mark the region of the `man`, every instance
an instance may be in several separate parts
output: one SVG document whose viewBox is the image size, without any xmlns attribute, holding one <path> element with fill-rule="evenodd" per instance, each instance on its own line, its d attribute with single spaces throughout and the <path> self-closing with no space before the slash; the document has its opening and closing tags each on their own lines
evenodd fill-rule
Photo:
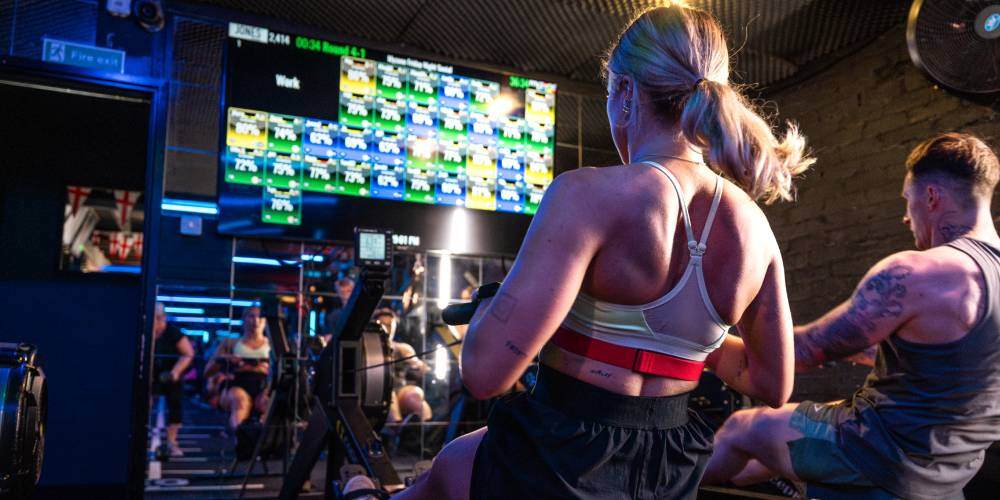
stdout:
<svg viewBox="0 0 1000 500">
<path fill-rule="evenodd" d="M 323 339 L 323 345 L 327 344 L 331 339 L 335 328 L 340 316 L 347 304 L 353 292 L 355 284 L 353 280 L 347 277 L 344 277 L 337 280 L 335 284 L 336 297 L 331 301 L 330 308 L 325 315 L 324 324 L 324 330 L 321 336 Z"/>
<path fill-rule="evenodd" d="M 709 484 L 731 481 L 737 485 L 759 482 L 778 475 L 832 491 L 821 497 L 832 498 L 841 492 L 852 498 L 891 498 L 936 499 L 961 497 L 961 490 L 981 466 L 985 448 L 1000 437 L 1000 242 L 989 207 L 1000 172 L 997 158 L 979 138 L 948 132 L 918 144 L 907 159 L 903 193 L 906 203 L 904 222 L 912 231 L 918 251 L 904 251 L 885 258 L 867 273 L 851 298 L 814 322 L 795 329 L 796 367 L 801 371 L 835 359 L 869 360 L 875 366 L 861 389 L 845 402 L 788 404 L 779 409 L 751 409 L 735 413 L 720 429 L 704 481 Z"/>
<path fill-rule="evenodd" d="M 183 453 L 177 443 L 177 436 L 182 423 L 182 408 L 183 388 L 180 380 L 190 365 L 194 355 L 193 347 L 187 337 L 175 327 L 167 324 L 165 311 L 163 303 L 156 303 L 154 319 L 154 379 L 154 394 L 166 396 L 168 414 L 167 439 L 167 449 L 170 457 L 182 457 Z"/>
<path fill-rule="evenodd" d="M 401 422 L 406 415 L 413 414 L 424 421 L 430 420 L 433 412 L 425 399 L 423 390 L 420 386 L 423 375 L 430 369 L 419 357 L 415 357 L 417 353 L 410 343 L 396 341 L 395 337 L 399 322 L 397 314 L 390 308 L 380 308 L 374 313 L 372 318 L 383 330 L 389 338 L 392 351 L 391 356 L 393 360 L 406 360 L 393 364 L 393 390 L 389 413 L 388 422 Z"/>
</svg>

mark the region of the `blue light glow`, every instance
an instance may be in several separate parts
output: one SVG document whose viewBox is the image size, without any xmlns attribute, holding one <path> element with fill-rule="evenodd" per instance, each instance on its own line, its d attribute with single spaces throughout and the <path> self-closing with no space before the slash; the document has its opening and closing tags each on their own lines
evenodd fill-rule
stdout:
<svg viewBox="0 0 1000 500">
<path fill-rule="evenodd" d="M 281 266 L 281 262 L 276 259 L 264 258 L 252 257 L 234 256 L 232 260 L 234 263 L 247 264 L 252 264 L 274 266 Z"/>
<path fill-rule="evenodd" d="M 105 265 L 100 268 L 101 272 L 115 273 L 119 273 L 140 274 L 141 270 L 140 266 L 130 265 Z"/>
<path fill-rule="evenodd" d="M 177 307 L 164 307 L 164 312 L 168 313 L 185 314 L 190 314 L 201 315 L 205 314 L 205 310 L 201 308 Z"/>
<path fill-rule="evenodd" d="M 310 311 L 309 316 L 309 336 L 315 336 L 316 332 L 316 311 Z"/>
<path fill-rule="evenodd" d="M 161 210 L 166 211 L 203 214 L 213 215 L 217 215 L 219 211 L 217 204 L 210 202 L 163 198 L 161 205 Z"/>
<path fill-rule="evenodd" d="M 157 302 L 191 303 L 196 304 L 216 304 L 231 305 L 235 307 L 242 307 L 259 306 L 259 301 L 233 299 L 218 297 L 177 296 L 157 295 Z"/>
<path fill-rule="evenodd" d="M 206 297 L 184 296 L 175 296 L 157 295 L 157 301 L 162 302 L 190 303 L 209 304 L 230 304 L 232 299 L 217 297 Z"/>
<path fill-rule="evenodd" d="M 238 320 L 226 318 L 216 317 L 181 316 L 168 316 L 168 321 L 179 323 L 215 324 L 229 324 L 235 326 L 241 326 L 243 322 L 242 320 Z"/>
<path fill-rule="evenodd" d="M 992 32 L 1000 28 L 1000 13 L 994 13 L 986 19 L 984 27 L 987 32 Z"/>
<path fill-rule="evenodd" d="M 196 337 L 201 337 L 203 342 L 207 343 L 208 341 L 209 332 L 205 330 L 196 330 L 181 328 L 180 330 L 186 335 Z"/>
</svg>

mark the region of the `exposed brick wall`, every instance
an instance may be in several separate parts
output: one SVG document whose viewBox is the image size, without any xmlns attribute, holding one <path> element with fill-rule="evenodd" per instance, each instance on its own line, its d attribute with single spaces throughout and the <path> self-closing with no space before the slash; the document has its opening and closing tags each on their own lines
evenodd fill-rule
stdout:
<svg viewBox="0 0 1000 500">
<path fill-rule="evenodd" d="M 784 254 L 792 304 L 797 322 L 811 320 L 847 296 L 865 270 L 886 254 L 913 247 L 912 237 L 901 221 L 904 205 L 900 195 L 906 155 L 921 140 L 937 132 L 955 130 L 975 133 L 995 147 L 1000 145 L 1000 114 L 994 109 L 965 101 L 937 88 L 914 67 L 907 56 L 903 28 L 892 29 L 869 46 L 800 85 L 771 96 L 780 110 L 780 118 L 798 122 L 819 160 L 798 184 L 798 201 L 768 207 L 767 212 Z"/>
<path fill-rule="evenodd" d="M 940 131 L 974 132 L 1000 151 L 1000 116 L 997 109 L 971 103 L 937 88 L 909 60 L 902 25 L 877 38 L 873 43 L 803 83 L 768 97 L 778 104 L 779 118 L 798 121 L 819 161 L 798 184 L 798 200 L 765 209 L 783 251 L 792 312 L 797 325 L 812 320 L 847 298 L 865 271 L 882 258 L 897 251 L 914 248 L 911 234 L 901 222 L 905 206 L 900 196 L 906 155 L 918 142 Z M 846 397 L 843 378 L 859 384 L 862 370 L 844 368 L 798 379 L 795 396 L 828 399 Z"/>
</svg>

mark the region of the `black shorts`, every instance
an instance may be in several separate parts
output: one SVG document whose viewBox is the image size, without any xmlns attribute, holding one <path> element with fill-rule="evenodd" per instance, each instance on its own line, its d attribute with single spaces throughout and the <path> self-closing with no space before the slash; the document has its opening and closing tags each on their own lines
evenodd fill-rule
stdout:
<svg viewBox="0 0 1000 500">
<path fill-rule="evenodd" d="M 713 432 L 694 411 L 688 409 L 688 394 L 666 397 L 633 397 L 616 394 L 578 380 L 543 365 L 539 369 L 538 381 L 532 393 L 522 393 L 498 400 L 489 416 L 487 430 L 475 456 L 470 495 L 472 499 L 484 498 L 679 499 L 694 498 L 712 449 Z"/>
<path fill-rule="evenodd" d="M 182 410 L 183 388 L 181 382 L 163 382 L 159 380 L 159 373 L 157 373 L 153 387 L 154 394 L 165 396 L 167 409 L 167 424 L 178 424 L 182 423 Z"/>
<path fill-rule="evenodd" d="M 267 375 L 256 372 L 235 372 L 234 379 L 223 383 L 220 390 L 220 394 L 224 394 L 226 390 L 232 387 L 238 387 L 244 390 L 249 396 L 252 403 L 256 401 L 257 397 L 263 392 L 267 384 Z"/>
</svg>

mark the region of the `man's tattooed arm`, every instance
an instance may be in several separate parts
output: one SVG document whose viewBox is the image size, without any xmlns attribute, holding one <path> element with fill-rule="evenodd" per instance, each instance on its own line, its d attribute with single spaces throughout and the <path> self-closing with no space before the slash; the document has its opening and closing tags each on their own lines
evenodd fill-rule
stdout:
<svg viewBox="0 0 1000 500">
<path fill-rule="evenodd" d="M 864 350 L 872 345 L 864 329 L 858 326 L 855 322 L 859 320 L 857 311 L 852 305 L 845 314 L 826 324 L 813 324 L 795 333 L 794 340 L 796 367 L 800 369 L 808 369 L 819 365 L 826 361 L 840 359 L 854 354 Z"/>
<path fill-rule="evenodd" d="M 874 366 L 877 355 L 878 347 L 877 345 L 872 345 L 866 349 L 853 355 L 842 358 L 846 361 L 868 366 Z"/>
<path fill-rule="evenodd" d="M 826 361 L 841 359 L 855 355 L 872 347 L 898 327 L 898 320 L 902 316 L 907 295 L 907 280 L 914 270 L 908 265 L 893 264 L 871 276 L 861 283 L 849 301 L 813 323 L 797 329 L 794 337 L 796 361 L 796 367 L 801 370 L 814 367 Z"/>
</svg>

